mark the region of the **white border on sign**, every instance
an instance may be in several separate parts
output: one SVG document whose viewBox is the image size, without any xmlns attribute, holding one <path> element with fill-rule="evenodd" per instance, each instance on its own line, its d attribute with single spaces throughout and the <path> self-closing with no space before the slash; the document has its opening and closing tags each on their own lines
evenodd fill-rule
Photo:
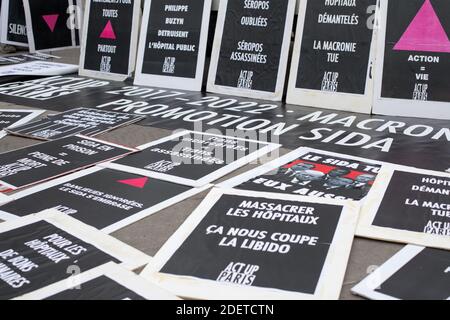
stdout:
<svg viewBox="0 0 450 320">
<path fill-rule="evenodd" d="M 0 139 L 1 139 L 7 135 L 7 132 L 3 130 L 0 130 Z"/>
<path fill-rule="evenodd" d="M 158 285 L 181 297 L 186 297 L 200 299 L 253 300 L 282 299 L 337 299 L 340 293 L 354 236 L 354 231 L 357 222 L 359 206 L 354 202 L 318 199 L 314 199 L 298 196 L 237 190 L 223 190 L 214 188 L 183 224 L 165 244 L 156 255 L 150 264 L 145 268 L 141 274 L 144 278 L 150 279 Z M 167 274 L 159 272 L 206 216 L 214 205 L 223 195 L 233 195 L 245 197 L 263 197 L 279 201 L 285 200 L 302 202 L 314 204 L 325 204 L 342 206 L 342 212 L 319 279 L 314 294 L 307 294 L 270 288 L 254 287 L 248 287 L 234 284 L 224 283 L 193 277 Z"/>
<path fill-rule="evenodd" d="M 253 140 L 207 133 L 184 130 L 167 137 L 140 146 L 136 148 L 141 151 L 148 148 L 153 147 L 166 142 L 174 140 L 182 136 L 190 134 L 197 135 L 203 135 L 223 138 L 262 144 L 266 144 L 266 146 L 228 164 L 219 169 L 204 176 L 196 180 L 184 178 L 174 175 L 156 172 L 116 163 L 110 161 L 100 164 L 100 166 L 113 169 L 155 178 L 179 184 L 195 187 L 201 187 L 210 183 L 247 164 L 272 151 L 279 148 L 281 145 L 273 143 Z"/>
<path fill-rule="evenodd" d="M 29 49 L 30 53 L 39 52 L 45 52 L 62 50 L 69 49 L 78 48 L 81 46 L 76 44 L 76 33 L 74 29 L 71 30 L 72 40 L 72 46 L 60 47 L 52 48 L 48 48 L 36 50 L 33 30 L 32 25 L 32 21 L 30 8 L 29 1 L 33 0 L 23 0 L 24 7 L 26 20 Z M 82 4 L 80 0 L 63 0 L 68 2 L 68 7 L 74 5 L 75 2 L 79 8 L 83 8 Z M 82 14 L 80 13 L 80 17 L 82 21 Z M 78 34 L 81 35 L 81 31 L 79 30 Z"/>
<path fill-rule="evenodd" d="M 399 166 L 387 165 L 382 167 L 375 182 L 364 203 L 361 208 L 361 213 L 356 232 L 357 236 L 376 239 L 377 240 L 389 241 L 401 243 L 412 244 L 443 249 L 450 250 L 450 236 L 427 234 L 422 232 L 418 232 L 372 225 L 377 214 L 391 181 L 394 172 L 405 172 L 415 174 L 428 175 L 442 177 L 449 179 L 450 175 L 445 173 Z"/>
<path fill-rule="evenodd" d="M 301 50 L 303 39 L 305 19 L 308 0 L 302 0 L 300 3 L 298 17 L 296 36 L 293 52 L 286 102 L 292 104 L 310 106 L 338 110 L 356 112 L 369 114 L 371 113 L 373 97 L 373 89 L 374 81 L 371 75 L 375 62 L 377 29 L 374 27 L 372 34 L 366 79 L 365 80 L 366 85 L 364 94 L 358 94 L 339 92 L 328 92 L 317 90 L 297 88 L 296 85 L 298 74 L 303 71 L 299 69 L 300 59 L 302 59 Z"/>
<path fill-rule="evenodd" d="M 102 232 L 109 234 L 147 217 L 164 209 L 206 190 L 212 186 L 206 185 L 201 188 L 193 188 L 164 201 L 142 210 L 128 217 L 101 229 Z M 16 201 L 28 196 L 48 189 L 86 176 L 108 168 L 104 168 L 99 166 L 94 167 L 79 171 L 72 174 L 55 179 L 42 184 L 40 184 L 12 195 L 3 201 L 0 201 L 0 219 L 6 220 L 6 221 L 19 218 L 20 217 L 2 210 L 1 206 L 10 202 Z M 78 220 L 75 214 L 73 218 Z M 45 198 L 41 201 L 45 203 Z"/>
<path fill-rule="evenodd" d="M 380 30 L 378 38 L 376 62 L 377 60 L 376 74 L 375 89 L 373 113 L 376 114 L 396 116 L 402 116 L 437 119 L 450 119 L 450 112 L 448 112 L 450 106 L 450 102 L 428 101 L 422 101 L 393 98 L 385 98 L 381 97 L 382 91 L 382 84 L 384 68 L 384 59 L 387 24 L 388 6 L 389 0 L 381 1 L 381 14 L 379 15 L 380 25 Z"/>
<path fill-rule="evenodd" d="M 401 250 L 359 283 L 351 289 L 351 293 L 373 300 L 399 300 L 401 299 L 376 291 L 383 283 L 391 277 L 422 251 L 426 248 L 409 244 Z"/>
<path fill-rule="evenodd" d="M 111 126 L 101 131 L 93 132 L 88 132 L 90 138 L 116 129 L 121 128 L 145 119 L 145 116 L 134 115 L 126 113 L 119 112 L 99 109 L 93 108 L 87 108 L 82 107 L 78 108 L 72 109 L 56 114 L 49 116 L 61 116 L 65 114 L 71 114 L 75 112 L 79 112 L 81 110 L 88 110 L 94 112 L 103 112 L 126 115 L 130 117 L 130 120 L 119 125 Z M 20 127 L 16 129 L 18 129 L 19 131 L 9 130 L 11 128 L 7 128 L 9 133 L 13 135 L 40 140 L 50 141 L 55 139 L 47 139 L 39 137 L 34 136 L 31 134 L 22 134 L 20 133 Z M 30 124 L 30 125 L 35 123 L 38 124 L 43 120 L 52 121 L 52 120 L 48 115 L 48 117 L 38 120 Z M 91 128 L 86 128 L 82 131 L 86 130 L 93 129 Z M 60 138 L 64 138 L 71 135 L 67 135 Z M 78 135 L 82 134 L 81 131 Z M 4 110 L 0 110 L 0 112 Z"/>
<path fill-rule="evenodd" d="M 9 6 L 10 0 L 3 0 L 1 1 L 1 5 L 0 12 L 1 10 L 0 18 L 1 22 L 0 31 L 0 41 L 2 44 L 6 44 L 24 47 L 28 47 L 28 42 L 23 42 L 9 41 L 8 39 L 8 35 L 9 13 Z M 15 0 L 18 1 L 22 1 L 20 0 Z"/>
<path fill-rule="evenodd" d="M 79 75 L 115 81 L 123 81 L 131 76 L 132 72 L 134 71 L 137 47 L 137 41 L 139 30 L 139 24 L 141 5 L 141 0 L 134 0 L 132 18 L 132 25 L 130 37 L 130 49 L 128 55 L 128 70 L 127 74 L 123 74 L 103 72 L 95 70 L 85 69 L 86 46 L 88 29 L 90 18 L 90 13 L 91 1 L 88 0 L 87 3 L 84 14 L 84 18 L 82 32 L 81 43 Z"/>
<path fill-rule="evenodd" d="M 259 176 L 266 174 L 271 171 L 289 163 L 309 153 L 317 153 L 322 155 L 343 158 L 347 158 L 350 162 L 351 160 L 370 163 L 381 166 L 385 163 L 378 161 L 372 160 L 348 155 L 342 154 L 316 149 L 305 147 L 301 147 L 287 154 L 244 173 L 234 177 L 221 183 L 216 185 L 217 187 L 224 188 L 233 188 L 241 184 Z M 259 191 L 253 191 L 256 192 L 261 192 Z M 363 199 L 359 200 L 362 201 Z"/>
<path fill-rule="evenodd" d="M 147 31 L 152 0 L 147 0 L 145 3 L 139 42 L 139 46 L 137 56 L 136 72 L 135 73 L 134 85 L 150 86 L 184 90 L 201 91 L 205 63 L 207 42 L 209 24 L 211 9 L 211 0 L 200 0 L 204 1 L 204 5 L 200 32 L 198 52 L 195 78 L 188 78 L 169 76 L 146 74 L 142 72 L 147 38 Z"/>
<path fill-rule="evenodd" d="M 23 109 L 0 109 L 0 114 L 4 112 L 21 113 L 28 113 L 28 115 L 18 121 L 7 127 L 4 129 L 11 129 L 25 124 L 29 122 L 35 118 L 39 116 L 45 112 L 45 110 L 41 110 Z"/>
<path fill-rule="evenodd" d="M 227 94 L 258 99 L 262 99 L 276 101 L 281 101 L 283 94 L 287 69 L 294 16 L 295 12 L 296 0 L 287 0 L 288 2 L 283 38 L 280 55 L 276 85 L 274 92 L 246 89 L 224 86 L 215 84 L 221 47 L 222 45 L 222 38 L 224 31 L 224 27 L 228 6 L 228 0 L 221 0 L 219 6 L 218 15 L 212 52 L 207 85 L 207 91 L 212 93 Z"/>
<path fill-rule="evenodd" d="M 104 161 L 101 161 L 99 162 L 91 163 L 87 165 L 64 172 L 51 177 L 46 178 L 42 180 L 31 183 L 27 185 L 19 186 L 12 185 L 7 183 L 0 179 L 0 187 L 6 187 L 11 190 L 15 190 L 25 188 L 35 184 L 43 182 L 52 179 L 77 171 L 93 166 L 94 166 Z M 112 161 L 130 154 L 139 151 L 136 149 L 120 145 L 106 141 L 85 136 L 81 135 L 77 135 L 73 137 L 81 138 L 115 147 L 124 150 L 130 151 L 126 153 L 125 152 L 121 155 L 114 157 L 110 159 L 104 160 L 105 161 Z M 26 147 L 19 148 L 1 153 L 0 155 L 12 152 L 37 146 L 37 145 L 45 143 L 51 143 L 59 140 L 54 140 L 52 141 L 46 141 Z"/>
<path fill-rule="evenodd" d="M 179 298 L 163 289 L 158 287 L 151 282 L 124 268 L 113 262 L 110 262 L 101 266 L 82 273 L 75 277 L 71 277 L 44 288 L 35 291 L 29 294 L 26 294 L 12 300 L 43 300 L 68 290 L 74 290 L 74 287 L 78 285 L 82 287 L 84 283 L 91 281 L 104 276 L 117 283 L 147 300 L 179 300 Z"/>
</svg>

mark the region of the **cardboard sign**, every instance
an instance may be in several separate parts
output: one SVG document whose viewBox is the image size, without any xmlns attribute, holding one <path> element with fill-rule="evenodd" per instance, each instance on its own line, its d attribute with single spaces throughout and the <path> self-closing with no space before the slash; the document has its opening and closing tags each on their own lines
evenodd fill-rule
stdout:
<svg viewBox="0 0 450 320">
<path fill-rule="evenodd" d="M 176 296 L 162 289 L 132 272 L 111 262 L 100 267 L 84 272 L 77 276 L 76 281 L 70 278 L 49 287 L 19 297 L 18 300 L 121 300 L 179 300 Z"/>
<path fill-rule="evenodd" d="M 280 193 L 343 200 L 360 200 L 365 197 L 371 188 L 381 167 L 379 164 L 345 155 L 329 153 L 323 151 L 305 148 L 299 148 L 293 152 L 217 185 L 221 187 L 255 191 Z"/>
<path fill-rule="evenodd" d="M 17 46 L 28 47 L 28 41 L 24 8 L 22 1 L 14 0 L 1 0 L 1 11 L 0 42 L 4 44 L 17 45 Z"/>
<path fill-rule="evenodd" d="M 319 199 L 313 200 L 298 196 L 266 194 L 237 191 L 222 192 L 214 189 L 156 255 L 152 264 L 146 267 L 141 275 L 150 279 L 158 279 L 158 284 L 181 297 L 207 299 L 338 299 L 351 246 L 358 211 L 354 203 Z"/>
<path fill-rule="evenodd" d="M 353 293 L 370 299 L 379 300 L 450 300 L 450 294 L 449 280 L 450 272 L 450 251 L 408 245 L 376 270 L 351 290 Z"/>
<path fill-rule="evenodd" d="M 0 129 L 11 128 L 15 128 L 19 126 L 23 125 L 27 123 L 40 115 L 46 111 L 40 110 L 18 109 L 0 109 Z"/>
<path fill-rule="evenodd" d="M 362 209 L 357 231 L 357 235 L 365 237 L 397 242 L 414 244 L 445 249 L 450 249 L 450 174 L 421 170 L 384 166 L 381 171 Z"/>
<path fill-rule="evenodd" d="M 0 68 L 0 77 L 13 76 L 23 75 L 42 76 L 50 76 L 70 74 L 76 72 L 78 69 L 78 65 L 60 63 L 44 61 L 34 61 L 14 65 L 2 66 Z"/>
<path fill-rule="evenodd" d="M 305 0 L 300 3 L 298 22 L 288 90 L 287 102 L 295 104 L 365 113 L 370 114 L 372 105 L 373 80 L 371 72 L 375 57 L 375 34 L 374 29 L 377 0 L 359 0 L 355 1 L 339 0 Z"/>
<path fill-rule="evenodd" d="M 135 84 L 197 91 L 201 90 L 205 62 L 209 20 L 210 20 L 211 0 L 199 0 L 195 1 L 183 0 L 170 1 L 162 0 L 148 0 L 145 4 L 140 37 L 135 80 Z"/>
<path fill-rule="evenodd" d="M 376 85 L 374 107 L 374 113 L 381 114 L 411 116 L 425 118 L 450 119 L 450 92 L 445 84 L 450 81 L 449 73 L 450 69 L 450 2 L 443 0 L 388 0 L 381 2 L 381 30 L 378 43 Z"/>
<path fill-rule="evenodd" d="M 119 263 L 127 269 L 133 270 L 142 266 L 150 261 L 150 257 L 119 241 L 58 212 L 49 210 L 32 216 L 2 223 L 0 227 L 0 299 L 4 300 L 19 297 L 68 278 L 73 274 L 78 274 L 111 262 Z"/>
<path fill-rule="evenodd" d="M 111 160 L 131 153 L 136 150 L 100 140 L 83 136 L 72 136 L 57 140 L 43 143 L 28 147 L 0 154 L 0 181 L 1 191 L 9 191 L 24 187 L 50 179 L 65 174 L 91 166 L 101 162 Z"/>
<path fill-rule="evenodd" d="M 79 31 L 82 13 L 81 0 L 23 0 L 25 12 L 26 22 L 30 52 L 43 51 L 59 50 L 77 47 L 80 45 L 79 38 Z"/>
<path fill-rule="evenodd" d="M 79 134 L 87 136 L 95 136 L 112 130 L 124 126 L 137 122 L 145 117 L 122 113 L 85 108 L 77 108 L 57 115 L 53 115 L 35 122 L 16 127 L 9 132 L 12 134 L 27 137 L 45 140 L 54 140 Z"/>
<path fill-rule="evenodd" d="M 7 65 L 11 65 L 16 64 L 33 61 L 44 61 L 56 59 L 59 59 L 59 57 L 52 55 L 45 54 L 36 52 L 37 53 L 18 54 L 14 55 L 2 56 L 0 58 L 0 66 Z"/>
<path fill-rule="evenodd" d="M 286 73 L 296 0 L 239 1 L 227 0 L 222 0 L 220 4 L 211 59 L 207 90 L 211 92 L 230 94 L 278 101 L 282 99 Z"/>
<path fill-rule="evenodd" d="M 190 131 L 183 131 L 173 135 L 138 147 L 142 151 L 134 155 L 109 163 L 101 165 L 110 168 L 157 178 L 168 181 L 196 187 L 200 187 L 212 182 L 269 152 L 278 148 L 278 144 L 263 142 L 247 139 Z"/>
<path fill-rule="evenodd" d="M 53 208 L 62 213 L 67 214 L 80 221 L 108 233 L 113 232 L 187 198 L 205 190 L 208 186 L 201 188 L 193 188 L 151 178 L 114 170 L 97 167 L 80 171 L 70 175 L 45 183 L 15 194 L 9 197 L 11 201 L 0 207 L 0 219 L 7 220 L 25 216 L 46 209 Z"/>
<path fill-rule="evenodd" d="M 147 116 L 139 125 L 175 130 L 182 128 L 187 130 L 212 131 L 226 135 L 228 130 L 253 132 L 257 140 L 263 140 L 270 136 L 286 148 L 293 150 L 302 146 L 364 158 L 425 169 L 450 172 L 450 128 L 448 120 L 410 118 L 386 116 L 378 116 L 297 106 L 249 98 L 154 88 L 146 88 L 120 83 L 74 76 L 59 76 L 50 78 L 16 81 L 0 85 L 0 100 L 30 107 L 49 109 L 61 112 L 82 106 L 104 110 Z M 200 123 L 202 130 L 197 128 Z"/>
<path fill-rule="evenodd" d="M 80 75 L 116 80 L 122 81 L 129 77 L 134 69 L 134 65 L 136 57 L 136 52 L 141 0 L 120 1 L 99 0 L 97 1 L 87 1 L 84 23 L 80 62 Z"/>
</svg>

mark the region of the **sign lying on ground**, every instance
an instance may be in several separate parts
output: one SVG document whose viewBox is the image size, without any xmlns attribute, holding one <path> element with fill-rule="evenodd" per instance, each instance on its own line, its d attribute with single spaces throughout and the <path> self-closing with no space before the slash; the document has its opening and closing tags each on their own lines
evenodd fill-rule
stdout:
<svg viewBox="0 0 450 320">
<path fill-rule="evenodd" d="M 120 1 L 99 0 L 95 1 L 87 1 L 86 6 L 80 60 L 80 75 L 117 80 L 123 81 L 130 76 L 134 69 L 140 16 L 140 0 Z"/>
<path fill-rule="evenodd" d="M 296 149 L 300 146 L 304 146 L 380 161 L 439 171 L 450 171 L 450 129 L 448 120 L 425 119 L 369 115 L 289 105 L 261 100 L 155 88 L 145 88 L 119 83 L 73 76 L 61 76 L 27 81 L 18 81 L 0 85 L 0 101 L 38 108 L 65 111 L 82 106 L 87 107 L 147 116 L 139 124 L 172 130 L 185 129 L 205 132 L 211 130 L 229 136 L 235 135 L 235 131 L 250 131 L 261 140 L 271 139 L 289 149 Z"/>
<path fill-rule="evenodd" d="M 1 56 L 0 59 L 0 66 L 7 65 L 11 65 L 16 64 L 33 61 L 44 61 L 56 59 L 59 59 L 59 57 L 42 53 L 35 52 L 37 53 L 16 54 L 16 55 Z"/>
<path fill-rule="evenodd" d="M 450 119 L 450 92 L 446 84 L 450 81 L 450 2 L 443 0 L 387 0 L 381 2 L 381 30 L 378 43 L 377 68 L 375 92 L 374 113 L 392 115 L 413 116 L 423 118 Z"/>
<path fill-rule="evenodd" d="M 157 178 L 189 186 L 200 187 L 212 182 L 241 167 L 278 148 L 278 144 L 259 141 L 243 138 L 231 137 L 191 131 L 183 131 L 167 137 L 138 147 L 139 153 L 102 165 L 110 168 Z"/>
<path fill-rule="evenodd" d="M 221 187 L 255 191 L 281 193 L 341 200 L 360 200 L 366 197 L 374 182 L 382 165 L 366 160 L 340 154 L 336 154 L 307 148 L 299 148 L 293 152 L 224 182 L 219 185 Z"/>
<path fill-rule="evenodd" d="M 21 126 L 17 126 L 8 132 L 15 135 L 46 140 L 54 140 L 79 134 L 87 136 L 93 136 L 110 131 L 114 129 L 134 123 L 143 119 L 144 117 L 140 116 L 102 110 L 85 108 L 77 108 L 57 115 L 53 115 L 35 122 L 29 123 Z"/>
<path fill-rule="evenodd" d="M 214 189 L 204 200 L 172 237 L 165 244 L 141 275 L 150 279 L 158 279 L 158 284 L 179 296 L 191 298 L 208 299 L 299 299 L 338 299 L 341 288 L 357 220 L 358 210 L 355 203 L 320 199 L 312 200 L 308 198 L 296 196 L 253 193 L 234 190 L 224 192 Z"/>
<path fill-rule="evenodd" d="M 450 294 L 449 280 L 450 272 L 450 252 L 444 250 L 408 245 L 376 270 L 356 286 L 351 289 L 353 293 L 370 299 L 379 300 L 450 300 Z"/>
<path fill-rule="evenodd" d="M 80 221 L 108 233 L 115 231 L 198 193 L 207 188 L 193 188 L 156 179 L 114 170 L 95 167 L 80 171 L 70 175 L 62 177 L 9 196 L 10 202 L 0 206 L 0 219 L 7 220 L 13 219 L 31 214 L 37 211 L 53 208 L 64 214 L 67 214 Z"/>
<path fill-rule="evenodd" d="M 50 210 L 29 217 L 17 219 L 10 222 L 5 222 L 0 225 L 0 299 L 4 300 L 18 297 L 59 282 L 68 278 L 73 274 L 79 274 L 111 262 L 119 263 L 126 268 L 132 270 L 140 267 L 149 262 L 150 257 L 123 243 L 113 238 L 95 230 L 69 217 Z"/>
<path fill-rule="evenodd" d="M 61 139 L 42 143 L 28 147 L 0 154 L 0 183 L 1 191 L 9 191 L 17 189 L 41 182 L 49 179 L 94 165 L 101 162 L 111 160 L 131 153 L 136 150 L 111 143 L 83 136 L 72 136 Z"/>
<path fill-rule="evenodd" d="M 3 44 L 18 45 L 16 46 L 28 47 L 28 41 L 24 8 L 22 1 L 14 0 L 2 0 L 0 6 L 1 4 L 1 14 L 0 18 L 1 22 L 0 29 L 0 42 Z"/>
<path fill-rule="evenodd" d="M 211 59 L 211 64 L 209 72 L 207 90 L 211 92 L 230 94 L 272 100 L 281 101 L 283 94 L 293 23 L 296 0 L 240 1 L 222 0 L 220 4 Z"/>
<path fill-rule="evenodd" d="M 305 0 L 300 3 L 299 15 L 291 69 L 287 99 L 289 103 L 357 112 L 371 113 L 373 92 L 373 76 L 371 72 L 375 58 L 375 33 L 374 29 L 377 0 L 338 1 L 332 0 Z"/>
<path fill-rule="evenodd" d="M 0 66 L 0 77 L 13 76 L 23 75 L 38 76 L 50 76 L 70 74 L 76 72 L 78 69 L 78 65 L 67 64 L 54 62 L 42 61 L 32 61 L 19 64 L 3 66 Z"/>
<path fill-rule="evenodd" d="M 132 272 L 112 262 L 99 267 L 82 273 L 78 275 L 76 283 L 71 278 L 60 282 L 48 288 L 41 289 L 29 294 L 21 296 L 18 300 L 122 300 L 177 300 L 177 297 L 162 289 Z"/>
<path fill-rule="evenodd" d="M 46 111 L 42 110 L 18 109 L 0 109 L 0 130 L 8 128 L 9 129 L 17 127 L 25 124 L 29 122 L 40 115 Z"/>
<path fill-rule="evenodd" d="M 356 235 L 383 240 L 413 244 L 446 249 L 450 249 L 450 202 L 450 174 L 414 169 L 399 168 L 384 166 L 381 171 L 366 201 L 363 205 Z"/>
<path fill-rule="evenodd" d="M 211 0 L 199 0 L 195 1 L 183 0 L 178 0 L 174 2 L 169 2 L 165 0 L 151 0 L 145 2 L 139 45 L 135 80 L 135 84 L 197 91 L 201 91 L 204 70 L 211 5 Z"/>
<path fill-rule="evenodd" d="M 77 47 L 80 45 L 79 38 L 79 31 L 82 14 L 82 5 L 80 0 L 23 0 L 24 7 L 25 11 L 26 23 L 30 52 L 58 50 Z"/>
</svg>

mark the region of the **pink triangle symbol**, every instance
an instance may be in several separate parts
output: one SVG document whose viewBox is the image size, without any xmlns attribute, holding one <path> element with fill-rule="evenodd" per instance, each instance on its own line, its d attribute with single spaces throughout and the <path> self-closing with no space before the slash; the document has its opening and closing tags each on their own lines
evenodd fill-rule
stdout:
<svg viewBox="0 0 450 320">
<path fill-rule="evenodd" d="M 52 33 L 54 31 L 57 21 L 59 17 L 59 14 L 54 14 L 50 15 L 43 15 L 42 17 L 48 26 Z"/>
<path fill-rule="evenodd" d="M 140 178 L 136 178 L 132 179 L 122 180 L 117 181 L 117 182 L 128 185 L 138 188 L 144 188 L 148 180 L 148 178 L 147 177 L 144 177 Z"/>
<path fill-rule="evenodd" d="M 102 32 L 100 36 L 100 38 L 105 39 L 110 39 L 115 40 L 116 38 L 116 36 L 112 26 L 111 21 L 108 21 L 108 22 Z"/>
<path fill-rule="evenodd" d="M 425 0 L 423 5 L 400 39 L 394 47 L 394 50 L 415 51 L 446 53 L 450 53 L 450 41 L 430 1 L 431 0 Z"/>
</svg>

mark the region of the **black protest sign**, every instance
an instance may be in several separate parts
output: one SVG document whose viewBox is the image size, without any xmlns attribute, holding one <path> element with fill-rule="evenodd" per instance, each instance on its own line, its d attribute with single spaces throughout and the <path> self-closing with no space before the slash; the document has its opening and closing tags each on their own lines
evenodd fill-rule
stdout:
<svg viewBox="0 0 450 320">
<path fill-rule="evenodd" d="M 340 264 L 346 265 L 351 238 L 336 240 L 343 231 L 343 218 L 348 219 L 347 232 L 352 235 L 351 225 L 356 222 L 356 213 L 351 214 L 343 209 L 343 205 L 308 202 L 293 197 L 278 199 L 274 197 L 259 197 L 255 194 L 236 192 L 228 194 L 211 193 L 191 216 L 181 228 L 182 238 L 175 234 L 176 243 L 170 239 L 160 252 L 164 258 L 160 261 L 159 252 L 155 259 L 158 271 L 168 277 L 172 276 L 193 277 L 199 280 L 212 280 L 219 284 L 239 285 L 241 288 L 234 287 L 235 297 L 247 287 L 268 288 L 281 290 L 296 293 L 318 298 L 337 298 L 341 284 L 342 270 Z M 220 297 L 220 287 L 211 288 L 200 297 Z M 199 298 L 201 290 L 192 290 L 193 296 Z M 332 267 L 334 280 L 326 279 Z M 342 251 L 338 259 L 336 246 Z M 195 279 L 190 278 L 191 285 L 195 286 Z M 324 284 L 329 290 L 326 294 L 323 290 Z M 143 276 L 149 275 L 145 269 Z M 160 284 L 165 287 L 163 280 Z"/>
<path fill-rule="evenodd" d="M 220 5 L 208 83 L 208 91 L 266 98 L 273 100 L 281 100 L 283 91 L 294 14 L 295 0 L 240 1 L 224 0 Z"/>
<path fill-rule="evenodd" d="M 301 46 L 300 58 L 295 87 L 299 88 L 332 92 L 349 93 L 362 95 L 366 93 L 366 83 L 368 78 L 369 62 L 369 56 L 372 42 L 373 26 L 368 18 L 373 18 L 374 11 L 367 11 L 376 7 L 376 0 L 328 0 L 320 1 L 308 0 L 306 9 Z"/>
<path fill-rule="evenodd" d="M 41 53 L 28 53 L 26 54 L 20 54 L 5 56 L 0 57 L 0 66 L 5 65 L 9 65 L 23 63 L 33 61 L 44 61 L 48 60 L 59 59 L 59 57 L 54 56 Z"/>
<path fill-rule="evenodd" d="M 45 111 L 38 110 L 16 109 L 0 109 L 0 130 L 7 128 L 11 128 L 19 126 L 28 122 L 43 113 Z"/>
<path fill-rule="evenodd" d="M 5 214 L 0 213 L 0 217 L 7 219 L 12 216 L 25 216 L 46 209 L 53 208 L 87 224 L 108 233 L 121 228 L 174 203 L 181 200 L 178 196 L 188 197 L 191 193 L 183 194 L 193 188 L 164 181 L 141 176 L 109 169 L 92 168 L 65 177 L 63 181 L 50 182 L 46 185 L 39 185 L 31 190 L 27 190 L 14 196 L 14 200 L 0 207 Z"/>
<path fill-rule="evenodd" d="M 199 187 L 211 182 L 244 165 L 262 155 L 275 149 L 278 145 L 265 142 L 259 142 L 254 140 L 188 131 L 182 132 L 140 147 L 142 151 L 119 160 L 115 161 L 107 166 L 115 169 L 152 176 L 177 183 Z"/>
<path fill-rule="evenodd" d="M 24 0 L 24 4 L 30 50 L 31 52 L 38 51 L 52 50 L 69 48 L 79 46 L 79 31 L 78 31 L 81 14 L 81 7 L 78 0 Z"/>
<path fill-rule="evenodd" d="M 143 117 L 122 113 L 107 111 L 96 109 L 82 108 L 78 108 L 56 115 L 49 116 L 41 120 L 17 127 L 8 132 L 12 134 L 33 138 L 47 140 L 54 140 L 74 135 L 81 134 L 87 136 L 94 136 L 114 129 L 123 126 L 142 120 Z"/>
<path fill-rule="evenodd" d="M 5 44 L 9 44 L 23 46 L 28 47 L 28 41 L 26 25 L 25 14 L 23 5 L 23 1 L 11 0 L 3 0 L 1 4 L 2 11 L 1 16 L 1 42 Z"/>
<path fill-rule="evenodd" d="M 450 297 L 450 288 L 449 284 L 450 270 L 450 254 L 448 251 L 429 248 L 424 248 L 400 268 L 391 276 L 378 287 L 375 291 L 398 299 L 409 300 L 448 300 Z"/>
<path fill-rule="evenodd" d="M 18 81 L 0 85 L 0 101 L 38 108 L 55 110 L 61 112 L 82 106 L 112 111 L 129 113 L 147 116 L 138 124 L 173 130 L 180 129 L 195 130 L 195 125 L 201 123 L 203 131 L 214 129 L 226 134 L 226 130 L 249 131 L 276 139 L 287 149 L 296 149 L 300 146 L 346 154 L 363 158 L 440 171 L 450 170 L 450 155 L 448 151 L 450 140 L 450 130 L 448 120 L 413 118 L 369 115 L 304 107 L 262 100 L 166 89 L 138 87 L 126 84 L 73 76 L 58 76 L 49 78 Z"/>
<path fill-rule="evenodd" d="M 86 242 L 46 221 L 39 221 L 7 231 L 0 232 L 0 296 L 2 300 L 16 297 L 30 292 L 67 278 L 71 275 L 70 268 L 71 266 L 84 271 L 88 270 L 111 261 L 120 262 L 120 261 L 91 244 Z"/>
<path fill-rule="evenodd" d="M 352 292 L 367 298 L 377 300 L 449 300 L 450 296 L 449 278 L 450 274 L 450 255 L 449 251 L 418 246 L 408 245 L 379 267 L 359 284 L 352 288 Z"/>
<path fill-rule="evenodd" d="M 242 178 L 234 178 L 243 182 L 233 187 L 239 189 L 267 192 L 283 193 L 343 200 L 347 199 L 352 200 L 360 200 L 366 196 L 376 178 L 381 166 L 373 163 L 369 163 L 358 160 L 341 157 L 327 155 L 322 153 L 308 152 L 300 156 L 295 151 L 290 154 L 280 159 L 274 161 L 272 170 L 269 169 L 270 164 L 265 166 L 267 169 L 265 173 L 255 175 L 250 172 L 242 175 Z"/>
<path fill-rule="evenodd" d="M 136 52 L 136 47 L 140 5 L 140 1 L 135 0 L 119 1 L 112 2 L 108 0 L 101 0 L 97 1 L 87 1 L 86 16 L 84 20 L 84 32 L 80 64 L 81 66 L 80 74 L 104 77 L 120 80 L 126 78 L 131 74 Z"/>
<path fill-rule="evenodd" d="M 388 2 L 386 34 L 381 97 L 386 98 L 432 101 L 450 102 L 450 93 L 445 84 L 450 81 L 449 71 L 450 67 L 450 43 L 449 39 L 450 29 L 450 2 L 443 0 L 397 0 Z"/>
<path fill-rule="evenodd" d="M 372 224 L 376 226 L 400 230 L 405 230 L 434 235 L 450 236 L 450 177 L 436 176 L 411 172 L 394 171 L 384 196 L 380 204 Z"/>
<path fill-rule="evenodd" d="M 190 1 L 186 0 L 177 0 L 168 2 L 164 0 L 152 0 L 145 3 L 144 14 L 137 63 L 137 68 L 135 84 L 151 84 L 164 87 L 200 91 L 202 84 L 210 12 L 211 0 Z"/>
<path fill-rule="evenodd" d="M 23 187 L 59 176 L 77 170 L 119 157 L 133 152 L 133 150 L 106 142 L 82 136 L 72 136 L 63 139 L 47 142 L 24 148 L 0 154 L 0 185 L 5 189 L 15 189 Z"/>
</svg>

